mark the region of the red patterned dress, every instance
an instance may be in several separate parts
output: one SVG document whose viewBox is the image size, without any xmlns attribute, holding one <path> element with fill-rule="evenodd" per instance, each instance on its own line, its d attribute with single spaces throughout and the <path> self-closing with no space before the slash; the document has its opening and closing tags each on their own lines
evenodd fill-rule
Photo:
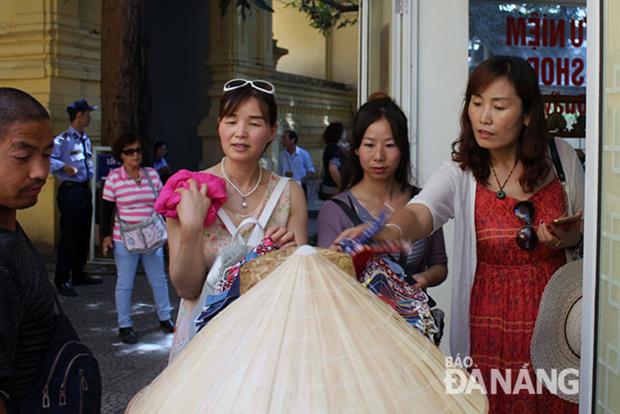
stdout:
<svg viewBox="0 0 620 414">
<path fill-rule="evenodd" d="M 516 234 L 525 224 L 514 215 L 514 206 L 519 200 L 509 197 L 499 200 L 496 193 L 478 183 L 476 192 L 475 221 L 477 241 L 477 267 L 471 295 L 470 319 L 471 335 L 471 355 L 476 368 L 480 370 L 489 394 L 490 413 L 508 414 L 513 413 L 578 413 L 578 406 L 551 394 L 543 387 L 543 394 L 529 394 L 526 387 L 515 395 L 504 393 L 499 382 L 495 396 L 491 394 L 491 368 L 499 369 L 502 377 L 506 378 L 507 369 L 511 370 L 510 390 L 514 390 L 516 384 L 527 384 L 517 380 L 520 368 L 525 367 L 529 370 L 532 382 L 536 387 L 535 376 L 531 366 L 530 343 L 543 291 L 552 274 L 565 263 L 564 250 L 549 249 L 540 243 L 533 250 L 525 251 L 518 247 L 515 240 Z M 533 224 L 537 225 L 542 220 L 548 223 L 566 213 L 565 193 L 560 182 L 556 179 L 540 189 L 530 198 L 535 210 Z"/>
</svg>

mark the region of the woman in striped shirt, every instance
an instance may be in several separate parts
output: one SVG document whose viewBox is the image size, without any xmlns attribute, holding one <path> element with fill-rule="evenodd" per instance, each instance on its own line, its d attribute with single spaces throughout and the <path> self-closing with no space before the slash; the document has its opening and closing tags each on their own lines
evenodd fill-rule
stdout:
<svg viewBox="0 0 620 414">
<path fill-rule="evenodd" d="M 115 298 L 120 337 L 123 342 L 132 344 L 137 342 L 137 336 L 134 331 L 131 316 L 131 298 L 138 261 L 141 260 L 152 289 L 161 329 L 166 333 L 172 333 L 175 325 L 172 321 L 167 280 L 164 265 L 163 246 L 150 254 L 133 253 L 126 250 L 120 231 L 119 219 L 129 224 L 143 222 L 152 216 L 157 195 L 163 185 L 155 168 L 142 167 L 142 145 L 138 136 L 126 134 L 120 137 L 113 145 L 113 155 L 124 164 L 111 171 L 106 178 L 103 191 L 102 244 L 104 256 L 113 249 L 118 276 L 115 293 Z M 113 230 L 111 225 L 114 221 Z"/>
</svg>

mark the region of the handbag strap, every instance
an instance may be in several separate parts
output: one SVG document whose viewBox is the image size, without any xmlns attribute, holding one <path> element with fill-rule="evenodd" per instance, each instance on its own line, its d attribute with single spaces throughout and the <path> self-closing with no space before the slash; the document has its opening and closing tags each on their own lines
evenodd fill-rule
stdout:
<svg viewBox="0 0 620 414">
<path fill-rule="evenodd" d="M 238 226 L 235 226 L 232 220 L 224 210 L 220 208 L 217 213 L 219 217 L 232 237 L 231 242 L 234 243 L 238 242 L 245 244 L 252 245 L 251 240 L 245 240 L 241 234 L 241 230 L 247 226 L 253 224 L 256 226 L 251 235 L 256 231 L 258 232 L 257 236 L 261 236 L 256 244 L 263 238 L 264 232 L 264 228 L 256 217 L 251 216 L 246 218 L 240 222 Z M 259 230 L 255 230 L 258 228 Z"/>
<path fill-rule="evenodd" d="M 564 184 L 566 181 L 565 175 L 559 155 L 554 137 L 548 139 L 548 144 L 550 152 L 551 157 L 553 162 L 556 173 L 561 183 Z"/>
<path fill-rule="evenodd" d="M 268 222 L 286 186 L 291 179 L 287 177 L 280 177 L 265 206 L 259 217 L 258 221 L 261 227 L 265 229 Z M 251 240 L 254 233 L 250 236 Z M 257 243 L 261 241 L 258 239 Z"/>
<path fill-rule="evenodd" d="M 149 173 L 145 169 L 141 168 L 140 170 L 142 173 L 146 178 L 150 188 L 155 196 L 155 199 L 157 199 L 159 192 L 156 190 Z M 120 217 L 119 209 L 117 204 L 115 203 L 116 204 L 115 213 L 117 219 L 119 223 L 119 226 L 121 230 L 125 227 L 122 227 L 126 224 Z M 153 205 L 153 213 L 155 213 L 155 208 Z"/>
<path fill-rule="evenodd" d="M 217 211 L 217 214 L 220 219 L 232 237 L 233 236 L 235 235 L 237 228 L 234 224 L 232 220 L 224 210 L 223 207 L 219 207 L 221 208 Z"/>
<path fill-rule="evenodd" d="M 286 186 L 290 179 L 287 177 L 280 177 L 258 219 L 255 217 L 246 217 L 237 227 L 222 207 L 218 210 L 217 215 L 233 238 L 233 243 L 237 238 L 241 238 L 245 244 L 252 245 L 256 245 L 262 240 L 266 226 Z M 250 224 L 256 224 L 248 240 L 244 240 L 240 234 L 240 230 Z"/>
<path fill-rule="evenodd" d="M 241 221 L 234 234 L 233 235 L 232 242 L 235 243 L 240 239 L 244 244 L 254 246 L 258 244 L 262 239 L 264 235 L 264 227 L 260 224 L 259 220 L 252 216 L 250 216 Z M 241 234 L 241 230 L 247 226 L 254 224 L 255 226 L 252 232 L 251 236 L 257 232 L 258 241 L 255 241 L 250 238 L 246 241 Z"/>
<path fill-rule="evenodd" d="M 352 200 L 347 193 L 347 198 L 349 202 L 348 204 L 342 200 L 335 198 L 330 199 L 330 201 L 334 202 L 347 216 L 353 223 L 355 227 L 363 223 L 363 222 L 357 213 L 352 201 Z"/>
</svg>

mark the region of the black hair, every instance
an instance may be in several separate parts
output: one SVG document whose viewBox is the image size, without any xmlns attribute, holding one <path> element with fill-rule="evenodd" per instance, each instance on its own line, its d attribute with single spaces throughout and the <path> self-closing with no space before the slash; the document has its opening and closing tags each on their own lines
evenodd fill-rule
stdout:
<svg viewBox="0 0 620 414">
<path fill-rule="evenodd" d="M 121 155 L 123 150 L 127 147 L 135 143 L 139 143 L 144 151 L 143 138 L 134 133 L 122 133 L 112 145 L 112 154 L 115 159 L 119 161 L 122 161 Z M 144 154 L 143 155 L 143 164 L 145 159 Z"/>
<path fill-rule="evenodd" d="M 344 127 L 342 123 L 338 122 L 333 122 L 328 125 L 324 131 L 323 135 L 323 139 L 326 144 L 337 143 L 341 138 L 344 131 Z"/>
<path fill-rule="evenodd" d="M 12 123 L 20 121 L 20 122 L 35 121 L 50 120 L 49 114 L 45 107 L 29 94 L 21 90 L 13 88 L 0 87 L 0 139 L 4 136 L 6 128 Z"/>
<path fill-rule="evenodd" d="M 163 141 L 159 141 L 155 143 L 153 149 L 155 153 L 161 146 L 167 146 L 167 143 Z"/>
<path fill-rule="evenodd" d="M 452 159 L 460 165 L 461 169 L 471 171 L 477 181 L 484 183 L 488 182 L 491 164 L 489 151 L 479 146 L 475 139 L 472 123 L 469 117 L 469 106 L 473 95 L 480 94 L 497 79 L 505 78 L 511 83 L 522 103 L 523 114 L 528 116 L 529 122 L 522 128 L 518 141 L 518 158 L 524 166 L 524 170 L 519 180 L 522 189 L 527 192 L 533 191 L 536 185 L 544 180 L 550 170 L 546 159 L 548 135 L 544 112 L 544 104 L 536 73 L 527 61 L 521 58 L 510 56 L 494 56 L 484 61 L 474 69 L 469 79 L 460 120 L 461 130 L 458 138 L 452 145 Z"/>
<path fill-rule="evenodd" d="M 252 98 L 256 98 L 265 121 L 272 127 L 276 126 L 277 118 L 277 106 L 274 95 L 262 92 L 254 88 L 249 83 L 248 85 L 226 92 L 222 95 L 220 102 L 219 119 L 233 115 L 240 105 Z"/>
<path fill-rule="evenodd" d="M 294 141 L 297 145 L 298 139 L 298 135 L 295 131 L 291 130 L 286 130 L 283 134 L 283 136 L 288 136 L 288 138 L 294 140 Z"/>
<path fill-rule="evenodd" d="M 383 118 L 387 121 L 390 126 L 394 141 L 400 152 L 400 160 L 395 172 L 394 179 L 400 185 L 402 190 L 412 187 L 410 183 L 411 176 L 410 153 L 407 119 L 403 111 L 389 96 L 385 95 L 369 101 L 360 107 L 353 119 L 353 129 L 351 145 L 343 170 L 342 189 L 349 189 L 361 181 L 364 176 L 364 172 L 359 160 L 359 156 L 355 152 L 361 145 L 364 136 L 369 126 Z"/>
</svg>

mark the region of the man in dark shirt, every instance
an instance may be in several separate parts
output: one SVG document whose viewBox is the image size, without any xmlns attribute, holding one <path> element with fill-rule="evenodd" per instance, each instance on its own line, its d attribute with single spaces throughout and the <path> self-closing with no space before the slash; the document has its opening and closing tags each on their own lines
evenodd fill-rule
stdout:
<svg viewBox="0 0 620 414">
<path fill-rule="evenodd" d="M 0 258 L 0 414 L 19 412 L 20 403 L 36 383 L 39 376 L 40 365 L 50 342 L 55 320 L 55 305 L 54 290 L 49 280 L 42 260 L 17 222 L 15 211 L 33 206 L 46 181 L 50 166 L 50 158 L 53 148 L 53 139 L 49 114 L 43 106 L 27 93 L 11 88 L 0 88 Z"/>
</svg>

